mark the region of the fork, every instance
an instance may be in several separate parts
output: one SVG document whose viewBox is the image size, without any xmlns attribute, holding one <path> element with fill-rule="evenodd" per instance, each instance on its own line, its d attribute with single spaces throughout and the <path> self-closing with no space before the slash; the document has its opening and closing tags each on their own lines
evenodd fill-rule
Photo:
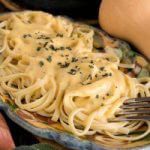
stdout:
<svg viewBox="0 0 150 150">
<path fill-rule="evenodd" d="M 150 120 L 150 97 L 143 97 L 139 98 L 135 98 L 127 99 L 120 108 L 122 109 L 120 111 L 116 113 L 116 117 L 112 120 L 115 121 L 123 121 L 138 120 L 136 121 L 145 120 Z"/>
</svg>

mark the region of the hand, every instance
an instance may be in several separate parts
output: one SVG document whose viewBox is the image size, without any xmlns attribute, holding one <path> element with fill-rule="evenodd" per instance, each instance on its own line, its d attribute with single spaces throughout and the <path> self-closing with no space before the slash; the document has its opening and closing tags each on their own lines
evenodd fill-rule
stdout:
<svg viewBox="0 0 150 150">
<path fill-rule="evenodd" d="M 150 40 L 149 42 L 150 36 L 150 29 L 149 31 L 150 23 L 150 0 L 103 0 L 100 7 L 99 16 L 99 21 L 102 28 L 107 32 L 112 35 L 123 39 L 130 42 L 131 43 L 140 51 L 147 56 L 150 60 Z"/>
<path fill-rule="evenodd" d="M 8 127 L 5 120 L 2 115 L 1 113 L 0 115 L 0 150 L 11 150 L 15 148 L 15 146 L 12 138 Z"/>
</svg>

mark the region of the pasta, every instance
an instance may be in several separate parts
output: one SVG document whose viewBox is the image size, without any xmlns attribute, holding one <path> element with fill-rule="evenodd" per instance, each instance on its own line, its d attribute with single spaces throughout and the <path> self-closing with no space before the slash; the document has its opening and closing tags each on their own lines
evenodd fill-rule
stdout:
<svg viewBox="0 0 150 150">
<path fill-rule="evenodd" d="M 109 46 L 106 47 L 106 52 L 99 52 L 93 49 L 94 35 L 94 31 L 91 27 L 73 22 L 63 17 L 55 17 L 49 14 L 42 12 L 26 11 L 24 12 L 12 13 L 7 17 L 1 18 L 0 29 L 0 94 L 3 101 L 7 102 L 5 97 L 9 98 L 11 102 L 15 104 L 20 109 L 31 114 L 35 113 L 41 116 L 52 119 L 50 120 L 58 123 L 64 131 L 73 133 L 75 135 L 81 138 L 87 138 L 92 137 L 93 140 L 103 145 L 113 147 L 126 147 L 127 142 L 129 147 L 145 144 L 142 140 L 145 137 L 150 133 L 150 121 L 126 121 L 114 122 L 110 120 L 115 118 L 118 111 L 122 111 L 120 107 L 126 99 L 130 98 L 150 96 L 150 76 L 141 78 L 132 77 L 124 73 L 121 69 L 131 68 L 129 69 L 135 68 L 135 64 L 127 64 L 121 63 L 119 56 L 115 53 L 116 49 Z M 139 134 L 131 134 L 144 126 L 144 131 Z M 25 119 L 28 121 L 35 120 L 33 119 Z"/>
</svg>

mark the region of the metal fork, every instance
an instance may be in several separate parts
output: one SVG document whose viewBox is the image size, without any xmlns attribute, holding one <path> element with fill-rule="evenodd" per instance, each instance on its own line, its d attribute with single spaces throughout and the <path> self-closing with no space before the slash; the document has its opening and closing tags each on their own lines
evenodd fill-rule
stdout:
<svg viewBox="0 0 150 150">
<path fill-rule="evenodd" d="M 116 117 L 112 120 L 115 121 L 122 121 L 139 120 L 150 120 L 150 97 L 144 97 L 140 98 L 134 98 L 126 100 L 120 108 L 122 109 L 120 111 L 116 113 Z"/>
</svg>

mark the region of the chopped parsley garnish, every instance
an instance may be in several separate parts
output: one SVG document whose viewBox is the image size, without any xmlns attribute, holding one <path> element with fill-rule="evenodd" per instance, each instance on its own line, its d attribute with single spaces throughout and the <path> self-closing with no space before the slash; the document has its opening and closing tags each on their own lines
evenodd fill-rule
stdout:
<svg viewBox="0 0 150 150">
<path fill-rule="evenodd" d="M 27 22 L 27 23 L 31 24 L 32 23 L 29 19 Z"/>
<path fill-rule="evenodd" d="M 106 73 L 101 76 L 106 77 L 108 76 L 108 73 Z"/>
<path fill-rule="evenodd" d="M 13 88 L 17 88 L 19 87 L 15 84 L 11 84 L 11 85 Z"/>
<path fill-rule="evenodd" d="M 65 62 L 64 64 L 60 62 L 57 64 L 61 67 L 59 68 L 67 68 L 70 64 L 71 63 Z"/>
<path fill-rule="evenodd" d="M 90 73 L 87 78 L 88 81 L 88 79 L 92 80 L 92 77 Z"/>
<path fill-rule="evenodd" d="M 93 64 L 95 62 L 92 60 L 89 62 Z"/>
<path fill-rule="evenodd" d="M 32 37 L 31 34 L 25 34 L 24 33 L 23 38 Z"/>
<path fill-rule="evenodd" d="M 70 47 L 66 47 L 66 49 L 71 50 L 73 49 Z"/>
<path fill-rule="evenodd" d="M 104 70 L 104 67 L 102 67 L 98 68 L 102 71 Z"/>
<path fill-rule="evenodd" d="M 72 69 L 68 72 L 68 73 L 72 75 L 75 75 L 77 71 L 78 70 Z"/>
<path fill-rule="evenodd" d="M 17 107 L 18 106 L 12 103 L 9 103 L 10 108 L 13 110 L 15 110 Z"/>
<path fill-rule="evenodd" d="M 90 82 L 86 83 L 83 83 L 81 82 L 82 85 L 87 85 L 92 84 Z"/>
<path fill-rule="evenodd" d="M 43 46 L 44 47 L 46 47 L 48 43 L 49 42 L 45 42 Z"/>
<path fill-rule="evenodd" d="M 56 36 L 59 37 L 63 37 L 63 34 L 58 33 Z"/>
<path fill-rule="evenodd" d="M 40 67 L 42 67 L 44 64 L 44 62 L 42 61 L 39 62 Z"/>
<path fill-rule="evenodd" d="M 77 62 L 79 60 L 77 58 L 73 57 L 72 58 L 71 62 Z"/>
<path fill-rule="evenodd" d="M 112 73 L 109 73 L 109 76 L 112 76 Z"/>
<path fill-rule="evenodd" d="M 49 39 L 51 38 L 44 35 L 40 35 L 36 38 L 39 39 Z"/>
<path fill-rule="evenodd" d="M 94 68 L 94 66 L 93 65 L 89 65 L 90 68 Z"/>
<path fill-rule="evenodd" d="M 98 76 L 96 73 L 95 75 L 96 79 Z"/>
<path fill-rule="evenodd" d="M 104 104 L 101 104 L 101 106 L 104 106 Z M 104 97 L 103 99 L 105 99 Z"/>
<path fill-rule="evenodd" d="M 80 69 L 80 67 L 79 66 L 75 66 L 75 68 L 78 72 Z"/>
<path fill-rule="evenodd" d="M 3 26 L 2 29 L 6 29 L 6 26 Z"/>
<path fill-rule="evenodd" d="M 110 96 L 110 94 L 108 93 L 105 95 Z"/>
<path fill-rule="evenodd" d="M 57 48 L 57 50 L 64 50 L 65 48 L 61 46 L 62 47 Z"/>
<path fill-rule="evenodd" d="M 96 95 L 97 100 L 99 97 L 99 95 Z"/>
<path fill-rule="evenodd" d="M 49 48 L 50 48 L 54 51 L 61 50 L 65 50 L 65 47 L 62 46 L 57 48 L 52 45 L 50 45 Z"/>
<path fill-rule="evenodd" d="M 41 49 L 41 47 L 37 47 L 37 49 L 35 50 L 40 51 Z"/>
<path fill-rule="evenodd" d="M 105 77 L 112 76 L 112 73 L 106 73 L 101 76 Z"/>
<path fill-rule="evenodd" d="M 45 49 L 48 51 L 48 50 L 47 46 Z"/>
<path fill-rule="evenodd" d="M 133 51 L 129 51 L 128 54 L 129 57 L 134 57 L 138 54 L 137 53 Z"/>
<path fill-rule="evenodd" d="M 47 59 L 47 61 L 51 62 L 52 60 L 51 56 L 48 56 Z"/>
<path fill-rule="evenodd" d="M 81 59 L 87 59 L 89 57 L 84 57 Z"/>
<path fill-rule="evenodd" d="M 58 50 L 52 45 L 51 45 L 48 47 L 54 51 Z"/>
</svg>

